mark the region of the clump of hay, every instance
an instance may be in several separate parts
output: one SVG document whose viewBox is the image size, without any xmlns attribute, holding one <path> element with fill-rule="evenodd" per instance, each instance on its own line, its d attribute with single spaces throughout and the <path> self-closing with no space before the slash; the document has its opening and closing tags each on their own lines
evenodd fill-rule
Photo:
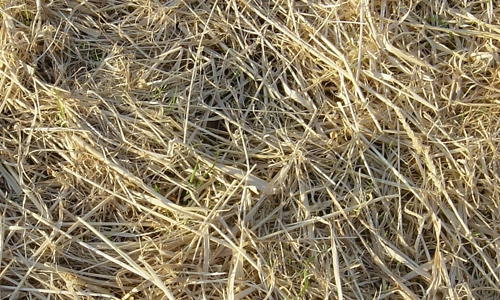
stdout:
<svg viewBox="0 0 500 300">
<path fill-rule="evenodd" d="M 134 1 L 55 1 L 2 1 L 0 13 L 0 295 L 2 299 L 188 299 L 445 299 L 473 298 L 494 299 L 499 298 L 499 127 L 499 13 L 491 2 L 353 1 Z"/>
</svg>

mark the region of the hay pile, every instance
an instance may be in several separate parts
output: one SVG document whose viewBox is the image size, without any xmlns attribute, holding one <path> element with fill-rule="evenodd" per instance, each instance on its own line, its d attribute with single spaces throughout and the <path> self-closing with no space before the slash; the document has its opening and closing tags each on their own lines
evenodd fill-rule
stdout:
<svg viewBox="0 0 500 300">
<path fill-rule="evenodd" d="M 491 1 L 286 1 L 244 0 L 96 1 L 2 1 L 0 5 L 0 299 L 495 299 L 500 298 L 500 156 L 499 11 Z"/>
</svg>

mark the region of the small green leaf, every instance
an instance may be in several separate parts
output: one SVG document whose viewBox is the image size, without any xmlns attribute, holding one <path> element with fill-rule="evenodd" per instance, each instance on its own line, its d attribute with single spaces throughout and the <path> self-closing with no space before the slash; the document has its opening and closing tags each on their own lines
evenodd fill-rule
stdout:
<svg viewBox="0 0 500 300">
<path fill-rule="evenodd" d="M 194 182 L 195 176 L 197 171 L 199 168 L 199 162 L 196 162 L 195 166 L 194 167 L 193 171 L 189 179 L 189 181 L 192 185 Z"/>
</svg>

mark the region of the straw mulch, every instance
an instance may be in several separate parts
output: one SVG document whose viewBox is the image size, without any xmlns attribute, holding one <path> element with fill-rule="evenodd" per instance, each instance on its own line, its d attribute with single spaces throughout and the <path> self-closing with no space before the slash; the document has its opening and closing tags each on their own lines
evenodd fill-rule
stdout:
<svg viewBox="0 0 500 300">
<path fill-rule="evenodd" d="M 0 1 L 0 299 L 500 299 L 500 252 L 500 100 L 500 11 L 493 1 L 286 1 L 244 0 L 96 1 L 34 1 Z"/>
</svg>

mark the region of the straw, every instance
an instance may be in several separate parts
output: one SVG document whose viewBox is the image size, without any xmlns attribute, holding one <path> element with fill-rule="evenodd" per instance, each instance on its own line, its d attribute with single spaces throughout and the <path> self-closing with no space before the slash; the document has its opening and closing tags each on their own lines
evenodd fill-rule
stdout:
<svg viewBox="0 0 500 300">
<path fill-rule="evenodd" d="M 0 299 L 475 299 L 499 299 L 500 202 L 499 115 L 500 30 L 498 12 L 492 1 L 265 1 L 243 0 L 221 1 L 1 1 L 0 5 Z"/>
</svg>

